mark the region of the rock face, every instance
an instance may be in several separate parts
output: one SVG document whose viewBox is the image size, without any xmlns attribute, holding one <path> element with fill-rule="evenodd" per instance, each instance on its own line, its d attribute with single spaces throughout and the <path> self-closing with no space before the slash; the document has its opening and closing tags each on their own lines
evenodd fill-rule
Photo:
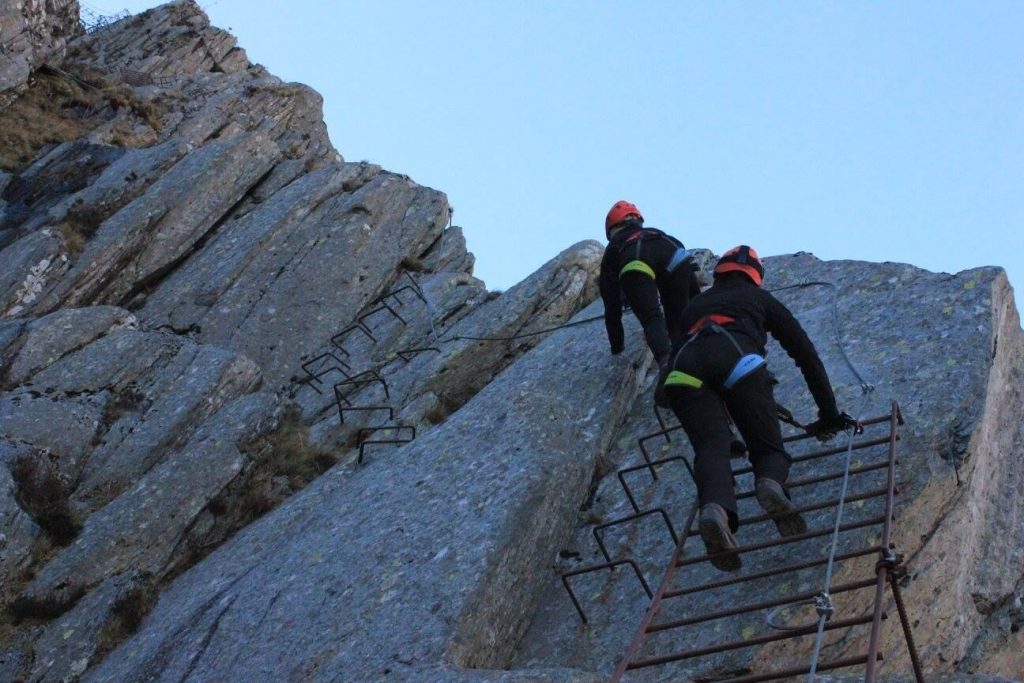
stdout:
<svg viewBox="0 0 1024 683">
<path fill-rule="evenodd" d="M 190 0 L 175 2 L 79 36 L 76 4 L 54 1 L 5 4 L 0 77 L 0 123 L 38 121 L 46 130 L 26 132 L 0 175 L 0 603 L 0 680 L 237 680 L 583 682 L 607 680 L 648 604 L 634 576 L 622 569 L 576 580 L 590 621 L 581 627 L 559 574 L 603 559 L 594 542 L 594 525 L 632 514 L 614 471 L 639 462 L 635 439 L 661 428 L 649 398 L 654 375 L 639 326 L 628 320 L 626 354 L 608 355 L 595 282 L 603 245 L 589 241 L 569 246 L 522 282 L 499 295 L 472 276 L 473 258 L 443 194 L 368 163 L 346 163 L 328 141 L 317 93 L 268 75 Z M 1024 344 L 1010 285 L 998 267 L 937 275 L 906 265 L 820 260 L 801 254 L 768 259 L 766 284 L 797 314 L 818 346 L 844 409 L 876 415 L 897 399 L 907 420 L 900 443 L 900 491 L 896 539 L 912 570 L 903 587 L 926 670 L 954 681 L 1020 676 L 1024 518 L 1020 507 Z M 650 585 L 657 585 L 674 546 L 665 529 L 646 516 L 604 532 L 611 556 L 633 558 Z M 806 662 L 807 646 L 746 648 L 722 658 L 634 674 L 629 680 L 682 680 L 757 669 L 765 661 Z M 695 495 L 685 475 L 668 470 L 657 482 L 633 484 L 644 507 L 661 508 L 679 530 Z M 806 422 L 814 410 L 798 373 L 780 348 L 770 353 L 779 401 Z M 691 642 L 753 637 L 765 627 L 759 615 L 691 632 Z M 884 674 L 905 677 L 911 666 L 891 618 L 883 632 Z M 696 596 L 684 606 L 699 613 L 750 595 L 736 588 L 713 598 Z M 820 578 L 809 570 L 761 590 L 805 590 Z M 831 654 L 862 648 L 864 634 L 852 631 L 825 649 Z M 682 435 L 655 448 L 661 456 L 691 454 Z M 834 482 L 796 493 L 803 501 L 834 492 Z M 789 557 L 776 550 L 750 563 L 771 568 Z M 826 466 L 810 463 L 793 476 L 816 476 Z M 837 609 L 857 613 L 864 605 L 837 599 Z M 794 552 L 820 554 L 822 543 L 808 542 Z M 705 279 L 713 254 L 698 253 Z"/>
<path fill-rule="evenodd" d="M 80 32 L 78 17 L 78 3 L 71 0 L 21 0 L 4 3 L 0 10 L 0 35 L 2 39 L 0 46 L 0 109 L 4 108 L 26 85 L 33 70 L 46 60 L 63 52 L 67 42 Z"/>
</svg>

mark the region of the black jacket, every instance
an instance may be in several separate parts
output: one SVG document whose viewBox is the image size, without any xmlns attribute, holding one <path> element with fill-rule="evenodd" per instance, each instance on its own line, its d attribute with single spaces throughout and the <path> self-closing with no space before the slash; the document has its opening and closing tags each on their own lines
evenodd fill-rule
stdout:
<svg viewBox="0 0 1024 683">
<path fill-rule="evenodd" d="M 785 305 L 768 292 L 754 284 L 746 276 L 736 273 L 716 278 L 713 286 L 691 300 L 683 315 L 684 328 L 688 331 L 706 316 L 714 314 L 732 317 L 736 322 L 722 324 L 730 333 L 745 335 L 755 343 L 759 352 L 764 355 L 768 332 L 774 337 L 798 366 L 819 409 L 819 418 L 833 418 L 839 414 L 829 378 L 812 342 L 800 324 Z"/>
<path fill-rule="evenodd" d="M 681 286 L 687 290 L 687 297 L 683 297 L 683 306 L 688 297 L 696 296 L 700 291 L 700 285 L 691 261 L 675 270 L 672 275 L 683 278 L 683 283 L 668 282 L 673 279 L 666 269 L 678 250 L 684 247 L 679 240 L 653 227 L 643 227 L 641 223 L 634 223 L 618 231 L 611 239 L 604 252 L 600 268 L 599 289 L 604 305 L 604 317 L 612 353 L 620 353 L 624 346 L 624 333 L 621 321 L 623 306 L 623 298 L 619 281 L 621 269 L 632 260 L 642 260 L 655 272 L 655 279 L 660 289 L 667 286 Z"/>
</svg>

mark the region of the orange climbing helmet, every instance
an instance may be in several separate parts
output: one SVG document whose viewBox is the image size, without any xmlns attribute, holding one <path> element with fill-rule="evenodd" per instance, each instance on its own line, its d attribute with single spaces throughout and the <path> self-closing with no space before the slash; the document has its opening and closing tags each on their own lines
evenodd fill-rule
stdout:
<svg viewBox="0 0 1024 683">
<path fill-rule="evenodd" d="M 755 285 L 761 286 L 763 280 L 764 270 L 762 262 L 753 248 L 747 245 L 740 245 L 725 252 L 719 260 L 714 269 L 714 274 L 717 275 L 735 271 L 741 272 L 751 279 Z"/>
<path fill-rule="evenodd" d="M 606 233 L 606 238 L 610 238 L 611 229 L 631 216 L 635 216 L 642 222 L 644 217 L 636 206 L 628 201 L 620 200 L 612 206 L 607 215 L 605 223 Z"/>
</svg>

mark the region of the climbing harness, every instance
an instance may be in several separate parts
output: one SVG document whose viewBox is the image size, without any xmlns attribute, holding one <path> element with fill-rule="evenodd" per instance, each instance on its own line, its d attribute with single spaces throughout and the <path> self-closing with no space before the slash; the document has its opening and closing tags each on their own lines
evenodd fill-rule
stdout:
<svg viewBox="0 0 1024 683">
<path fill-rule="evenodd" d="M 676 352 L 672 360 L 672 366 L 675 366 L 680 355 L 686 347 L 708 331 L 718 334 L 723 334 L 733 345 L 740 357 L 722 384 L 723 388 L 727 390 L 731 389 L 742 380 L 767 363 L 765 357 L 756 353 L 745 353 L 733 335 L 722 325 L 736 321 L 733 317 L 717 314 L 710 314 L 697 321 L 689 330 L 689 337 Z M 682 371 L 674 370 L 667 375 L 664 386 L 686 386 L 694 388 L 700 388 L 704 385 L 702 380 Z"/>
</svg>

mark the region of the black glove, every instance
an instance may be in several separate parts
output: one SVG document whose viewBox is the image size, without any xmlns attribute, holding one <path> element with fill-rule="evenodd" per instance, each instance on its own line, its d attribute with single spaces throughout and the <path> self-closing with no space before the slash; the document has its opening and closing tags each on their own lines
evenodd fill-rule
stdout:
<svg viewBox="0 0 1024 683">
<path fill-rule="evenodd" d="M 853 428 L 853 434 L 859 434 L 863 433 L 863 425 L 846 413 L 839 413 L 835 415 L 821 418 L 809 424 L 805 427 L 805 431 L 822 442 L 827 441 L 834 437 L 836 434 L 849 428 Z"/>
</svg>

